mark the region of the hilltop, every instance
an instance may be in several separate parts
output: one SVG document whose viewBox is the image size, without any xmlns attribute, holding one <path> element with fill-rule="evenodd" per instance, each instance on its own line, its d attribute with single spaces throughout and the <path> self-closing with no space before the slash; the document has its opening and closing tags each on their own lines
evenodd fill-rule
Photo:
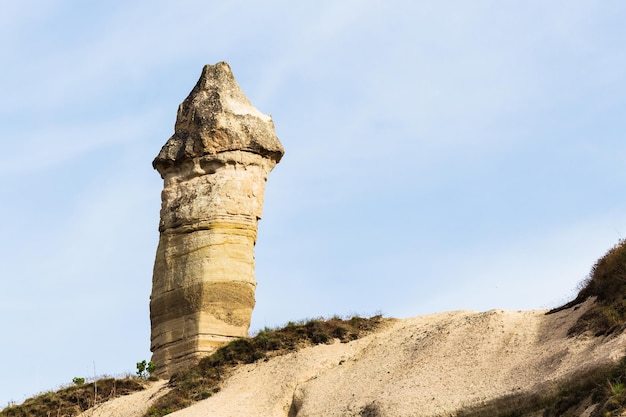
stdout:
<svg viewBox="0 0 626 417">
<path fill-rule="evenodd" d="M 267 360 L 239 366 L 216 394 L 183 410 L 173 413 L 172 417 L 209 416 L 222 417 L 243 415 L 287 417 L 328 416 L 464 416 L 537 415 L 554 406 L 563 390 L 587 390 L 615 366 L 623 355 L 626 342 L 626 335 L 595 336 L 589 335 L 568 336 L 568 331 L 595 303 L 590 299 L 577 306 L 549 315 L 544 311 L 510 311 L 496 310 L 485 312 L 457 311 L 391 321 L 374 333 L 348 343 L 321 344 Z M 147 409 L 146 393 L 139 393 L 136 402 L 123 397 L 100 409 L 87 412 L 84 416 L 103 417 L 112 415 L 139 416 Z M 603 406 L 584 397 L 577 415 L 587 415 Z M 167 388 L 162 383 L 154 386 L 149 395 L 155 398 Z"/>
<path fill-rule="evenodd" d="M 204 416 L 225 417 L 242 415 L 288 417 L 333 416 L 381 417 L 386 416 L 463 416 L 467 417 L 490 416 L 582 416 L 586 417 L 622 415 L 626 402 L 625 320 L 626 304 L 626 245 L 622 241 L 595 263 L 576 300 L 554 310 L 516 311 L 494 310 L 485 312 L 455 311 L 404 319 L 363 318 L 319 320 L 289 324 L 283 329 L 263 331 L 253 339 L 239 339 L 220 349 L 197 366 L 176 374 L 168 381 L 151 382 L 145 390 L 105 402 L 84 412 L 83 417 L 132 417 L 170 415 L 177 417 Z M 14 410 L 5 409 L 0 416 L 26 416 Z"/>
</svg>

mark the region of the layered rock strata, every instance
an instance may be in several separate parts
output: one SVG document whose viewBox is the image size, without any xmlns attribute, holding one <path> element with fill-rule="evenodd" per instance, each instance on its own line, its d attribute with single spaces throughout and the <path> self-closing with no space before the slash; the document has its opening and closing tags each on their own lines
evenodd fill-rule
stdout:
<svg viewBox="0 0 626 417">
<path fill-rule="evenodd" d="M 257 222 L 261 218 L 265 183 L 269 173 L 280 160 L 285 151 L 275 134 L 272 119 L 255 109 L 238 86 L 227 63 L 204 66 L 200 80 L 179 108 L 173 136 L 167 141 L 153 162 L 153 166 L 164 180 L 159 228 L 160 237 L 155 260 L 150 308 L 151 326 L 151 348 L 158 375 L 166 376 L 206 355 L 233 338 L 247 336 L 252 311 L 255 304 L 254 247 L 257 235 Z"/>
</svg>

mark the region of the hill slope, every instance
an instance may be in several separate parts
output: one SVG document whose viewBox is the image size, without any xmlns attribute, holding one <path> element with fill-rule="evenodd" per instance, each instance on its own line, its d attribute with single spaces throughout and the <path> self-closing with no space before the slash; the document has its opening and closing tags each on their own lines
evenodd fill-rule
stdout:
<svg viewBox="0 0 626 417">
<path fill-rule="evenodd" d="M 593 298 L 581 304 L 547 316 L 544 311 L 525 311 L 515 312 L 496 310 L 480 313 L 465 311 L 450 312 L 399 320 L 372 334 L 352 342 L 313 346 L 285 355 L 239 367 L 217 394 L 186 409 L 173 413 L 173 417 L 207 416 L 224 417 L 248 415 L 286 417 L 333 416 L 459 416 L 534 415 L 544 401 L 554 397 L 563 386 L 572 386 L 616 363 L 624 354 L 626 335 L 619 333 L 608 336 L 593 336 L 589 333 L 568 337 L 568 331 L 581 315 L 593 307 Z M 145 393 L 140 405 L 126 399 L 113 400 L 105 410 L 92 410 L 85 414 L 94 417 L 139 415 L 131 410 L 137 406 L 145 410 L 147 406 Z M 579 415 L 589 415 L 594 406 L 588 403 Z"/>
</svg>

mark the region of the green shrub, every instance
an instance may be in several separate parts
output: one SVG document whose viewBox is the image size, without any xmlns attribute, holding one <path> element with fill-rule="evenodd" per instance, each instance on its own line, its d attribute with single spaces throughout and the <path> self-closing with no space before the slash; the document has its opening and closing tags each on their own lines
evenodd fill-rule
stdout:
<svg viewBox="0 0 626 417">
<path fill-rule="evenodd" d="M 152 373 L 156 370 L 156 366 L 152 361 L 148 362 L 145 360 L 136 363 L 137 370 L 137 374 L 139 378 L 141 378 L 146 379 L 150 377 Z"/>
<path fill-rule="evenodd" d="M 150 417 L 161 417 L 166 415 L 172 413 L 172 410 L 167 408 L 165 409 L 159 409 L 152 407 L 150 407 L 147 412 L 147 416 Z"/>
</svg>

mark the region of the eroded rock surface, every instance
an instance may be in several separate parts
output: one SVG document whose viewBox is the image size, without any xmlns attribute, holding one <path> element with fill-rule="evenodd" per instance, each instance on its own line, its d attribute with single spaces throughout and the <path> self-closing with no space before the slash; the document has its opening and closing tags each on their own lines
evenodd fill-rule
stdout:
<svg viewBox="0 0 626 417">
<path fill-rule="evenodd" d="M 265 183 L 269 173 L 280 160 L 285 151 L 275 134 L 272 119 L 255 109 L 238 86 L 227 63 L 204 66 L 200 79 L 190 94 L 179 107 L 174 133 L 152 163 L 164 181 L 159 229 L 160 237 L 154 268 L 150 307 L 151 325 L 151 348 L 158 375 L 166 376 L 183 366 L 193 363 L 230 339 L 247 335 L 252 311 L 255 303 L 254 250 L 257 233 L 257 222 L 261 218 Z"/>
</svg>

